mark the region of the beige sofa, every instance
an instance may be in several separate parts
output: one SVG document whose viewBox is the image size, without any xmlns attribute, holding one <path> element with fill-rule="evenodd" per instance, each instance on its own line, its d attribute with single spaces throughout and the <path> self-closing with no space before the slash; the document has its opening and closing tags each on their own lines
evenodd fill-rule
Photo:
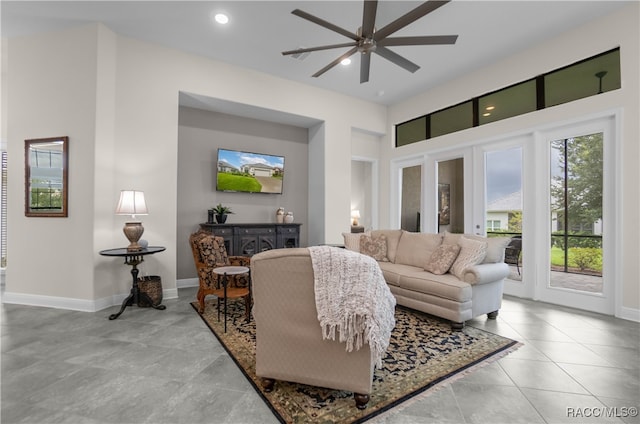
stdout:
<svg viewBox="0 0 640 424">
<path fill-rule="evenodd" d="M 344 234 L 346 248 L 369 254 L 377 259 L 386 281 L 398 304 L 449 320 L 453 329 L 462 329 L 465 321 L 486 313 L 489 319 L 495 319 L 501 306 L 504 279 L 509 273 L 508 265 L 504 263 L 504 249 L 511 239 L 502 237 L 498 238 L 487 238 L 478 236 L 447 233 L 441 234 L 415 233 L 399 230 L 378 230 L 363 234 Z M 436 250 L 440 253 L 449 249 L 453 246 L 461 246 L 450 270 L 442 274 L 437 274 L 424 269 L 433 269 L 428 264 Z"/>
<path fill-rule="evenodd" d="M 271 249 L 254 255 L 251 261 L 252 282 L 254 302 L 253 313 L 256 325 L 256 375 L 262 378 L 264 389 L 272 391 L 275 379 L 353 392 L 357 407 L 363 409 L 368 403 L 372 385 L 374 366 L 371 351 L 367 343 L 361 349 L 347 352 L 344 343 L 323 339 L 315 302 L 314 275 L 309 248 Z"/>
</svg>

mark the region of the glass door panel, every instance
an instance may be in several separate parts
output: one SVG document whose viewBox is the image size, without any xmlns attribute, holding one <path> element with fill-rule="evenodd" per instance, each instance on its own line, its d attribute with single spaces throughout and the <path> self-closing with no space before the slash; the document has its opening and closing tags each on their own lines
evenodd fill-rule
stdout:
<svg viewBox="0 0 640 424">
<path fill-rule="evenodd" d="M 593 293 L 603 293 L 602 265 L 603 241 L 603 132 L 586 135 L 551 141 L 550 210 L 551 230 L 550 269 L 550 287 Z"/>
<path fill-rule="evenodd" d="M 522 186 L 522 147 L 515 147 L 501 150 L 489 151 L 485 153 L 486 202 L 485 215 L 485 228 L 488 237 L 510 237 L 514 240 L 507 249 L 505 260 L 510 266 L 510 272 L 509 279 L 518 282 L 522 282 L 522 264 L 523 260 L 522 245 L 522 221 L 523 217 Z"/>
<path fill-rule="evenodd" d="M 403 230 L 414 232 L 421 232 L 420 216 L 422 193 L 422 165 L 403 167 L 402 174 L 401 209 L 400 225 Z"/>
</svg>

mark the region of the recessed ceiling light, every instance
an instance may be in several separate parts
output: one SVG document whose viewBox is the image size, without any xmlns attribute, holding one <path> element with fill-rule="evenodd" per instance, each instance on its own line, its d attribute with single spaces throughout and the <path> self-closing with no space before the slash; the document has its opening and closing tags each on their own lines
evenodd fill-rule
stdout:
<svg viewBox="0 0 640 424">
<path fill-rule="evenodd" d="M 351 59 L 347 58 L 345 59 L 343 59 L 340 63 L 345 66 L 349 65 L 351 63 Z"/>
<path fill-rule="evenodd" d="M 487 112 L 482 115 L 485 117 L 489 116 L 492 114 L 488 112 Z"/>
<path fill-rule="evenodd" d="M 229 21 L 229 17 L 225 14 L 221 13 L 217 13 L 214 17 L 215 21 L 219 23 L 220 24 L 227 24 Z"/>
<path fill-rule="evenodd" d="M 486 109 L 487 111 L 494 110 L 495 108 L 495 106 L 487 106 Z"/>
</svg>

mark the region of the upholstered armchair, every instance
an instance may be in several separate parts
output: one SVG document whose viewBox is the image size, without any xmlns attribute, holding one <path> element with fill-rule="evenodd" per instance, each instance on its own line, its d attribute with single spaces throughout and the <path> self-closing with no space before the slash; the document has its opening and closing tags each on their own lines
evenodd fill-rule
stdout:
<svg viewBox="0 0 640 424">
<path fill-rule="evenodd" d="M 207 231 L 199 230 L 198 232 L 191 234 L 189 239 L 199 280 L 199 289 L 197 295 L 200 313 L 204 313 L 205 303 L 205 297 L 208 295 L 216 295 L 220 298 L 222 283 L 222 276 L 213 273 L 213 268 L 224 266 L 250 266 L 250 258 L 242 256 L 228 256 L 224 243 L 224 239 Z M 249 274 L 229 275 L 228 287 L 249 287 Z M 244 298 L 246 311 L 249 313 L 251 306 L 251 297 L 248 293 Z"/>
</svg>

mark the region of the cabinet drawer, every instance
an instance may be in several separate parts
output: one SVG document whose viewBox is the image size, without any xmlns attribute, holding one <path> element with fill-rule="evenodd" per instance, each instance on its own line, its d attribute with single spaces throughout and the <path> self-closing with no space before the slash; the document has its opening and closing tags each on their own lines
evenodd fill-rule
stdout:
<svg viewBox="0 0 640 424">
<path fill-rule="evenodd" d="M 278 232 L 281 234 L 297 234 L 298 232 L 298 228 L 296 227 L 278 227 Z"/>
<path fill-rule="evenodd" d="M 242 235 L 257 235 L 272 234 L 276 233 L 274 228 L 264 227 L 257 227 L 255 228 L 240 228 L 236 229 L 238 230 L 237 234 Z"/>
<path fill-rule="evenodd" d="M 233 233 L 233 229 L 231 228 L 215 228 L 211 230 L 216 235 L 221 236 L 228 235 L 232 235 Z"/>
</svg>

